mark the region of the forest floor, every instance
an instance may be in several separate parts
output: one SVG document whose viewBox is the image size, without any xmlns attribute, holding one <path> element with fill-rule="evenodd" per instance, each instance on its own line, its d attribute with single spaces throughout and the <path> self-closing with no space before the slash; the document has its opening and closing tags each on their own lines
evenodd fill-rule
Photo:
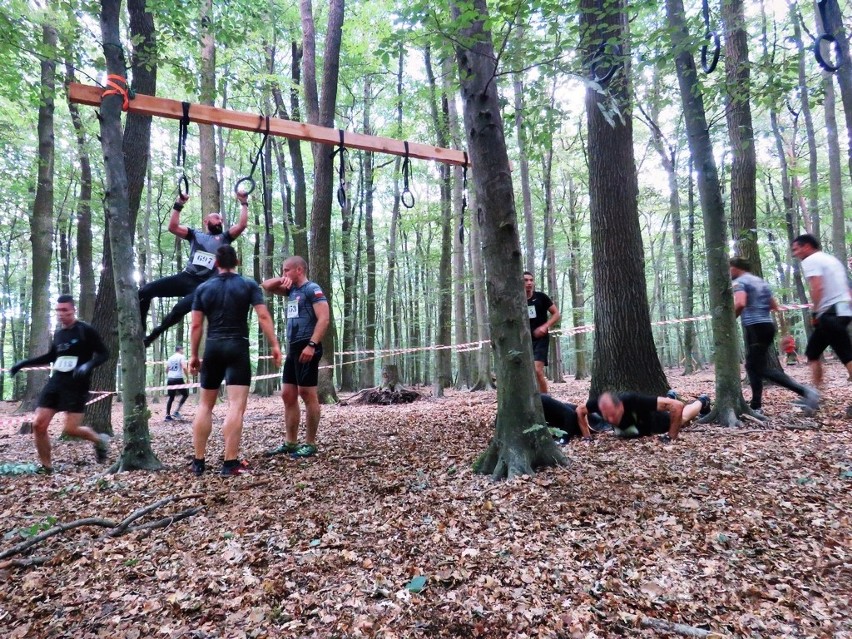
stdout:
<svg viewBox="0 0 852 639">
<path fill-rule="evenodd" d="M 767 424 L 734 429 L 695 424 L 669 447 L 654 439 L 622 442 L 605 433 L 592 443 L 572 442 L 564 449 L 573 464 L 500 484 L 472 473 L 471 466 L 492 435 L 497 393 L 454 392 L 402 406 L 324 407 L 318 456 L 305 460 L 263 457 L 263 451 L 282 442 L 281 399 L 251 397 L 242 444 L 252 474 L 228 479 L 218 476 L 223 406 L 217 408 L 205 477 L 190 475 L 191 423 L 150 420 L 154 448 L 165 470 L 104 475 L 87 443 L 55 441 L 55 475 L 0 476 L 1 553 L 51 525 L 92 517 L 120 521 L 139 508 L 175 496 L 132 525 L 158 520 L 192 508 L 188 517 L 164 527 L 109 536 L 110 527 L 75 527 L 0 563 L 0 637 L 11 639 L 54 637 L 90 638 L 381 637 L 642 637 L 685 636 L 852 638 L 852 421 L 845 414 L 852 387 L 838 363 L 830 363 L 822 411 L 810 420 L 790 405 L 795 396 L 772 386 L 766 392 Z M 32 438 L 6 425 L 0 433 L 0 462 L 35 460 Z M 713 391 L 712 370 L 686 377 L 668 370 L 670 381 L 683 396 Z M 554 396 L 577 403 L 585 400 L 589 382 L 570 381 L 552 387 Z M 802 366 L 788 369 L 797 380 L 808 381 L 808 371 Z M 149 408 L 159 417 L 165 411 L 163 398 Z M 192 396 L 182 412 L 191 417 L 195 400 Z M 121 424 L 121 406 L 116 407 L 113 424 Z M 110 454 L 119 452 L 120 432 Z"/>
</svg>

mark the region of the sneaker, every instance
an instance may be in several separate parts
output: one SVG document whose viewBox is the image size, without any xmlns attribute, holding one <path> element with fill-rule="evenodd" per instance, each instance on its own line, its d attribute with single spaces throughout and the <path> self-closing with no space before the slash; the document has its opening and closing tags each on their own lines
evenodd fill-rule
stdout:
<svg viewBox="0 0 852 639">
<path fill-rule="evenodd" d="M 751 408 L 752 413 L 758 417 L 765 417 L 765 414 L 761 408 Z"/>
<path fill-rule="evenodd" d="M 678 396 L 676 392 L 672 389 L 671 389 L 666 393 L 666 397 L 668 398 L 677 400 Z"/>
<path fill-rule="evenodd" d="M 94 444 L 95 454 L 97 462 L 102 464 L 108 462 L 108 455 L 110 440 L 109 434 L 98 434 L 98 441 Z"/>
<path fill-rule="evenodd" d="M 171 415 L 166 415 L 164 419 L 166 420 L 164 421 L 174 421 L 175 419 L 175 417 Z"/>
<path fill-rule="evenodd" d="M 172 414 L 173 419 L 177 420 L 181 420 L 184 418 L 183 417 L 180 412 L 176 411 Z"/>
<path fill-rule="evenodd" d="M 804 411 L 805 415 L 809 417 L 814 415 L 819 408 L 819 402 L 820 398 L 819 394 L 815 389 L 808 387 L 804 396 L 803 401 Z"/>
<path fill-rule="evenodd" d="M 53 468 L 42 465 L 41 465 L 36 469 L 35 474 L 40 475 L 52 475 L 53 473 Z"/>
<path fill-rule="evenodd" d="M 195 476 L 200 476 L 204 474 L 205 470 L 205 459 L 193 459 L 191 463 L 191 470 Z"/>
<path fill-rule="evenodd" d="M 709 414 L 711 410 L 711 401 L 708 395 L 704 394 L 697 396 L 697 398 L 701 403 L 701 408 L 699 414 L 702 416 Z"/>
<path fill-rule="evenodd" d="M 293 453 L 300 447 L 298 443 L 290 443 L 286 442 L 281 445 L 272 449 L 265 451 L 264 454 L 266 457 L 270 457 L 275 456 L 281 454 L 289 454 Z"/>
<path fill-rule="evenodd" d="M 291 458 L 305 458 L 313 456 L 317 453 L 317 446 L 314 444 L 302 444 L 297 447 L 291 454 Z"/>
<path fill-rule="evenodd" d="M 226 461 L 222 467 L 220 473 L 221 476 L 240 476 L 249 473 L 247 461 L 243 460 L 236 462 L 238 463 L 229 465 Z"/>
</svg>

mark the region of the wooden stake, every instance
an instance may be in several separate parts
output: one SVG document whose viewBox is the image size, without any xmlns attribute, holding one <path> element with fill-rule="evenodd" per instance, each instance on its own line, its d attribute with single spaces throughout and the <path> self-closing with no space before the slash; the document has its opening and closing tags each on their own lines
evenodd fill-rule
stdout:
<svg viewBox="0 0 852 639">
<path fill-rule="evenodd" d="M 192 122 L 222 126 L 228 128 L 262 133 L 266 131 L 266 118 L 259 115 L 192 103 L 189 110 L 189 118 Z M 277 118 L 269 118 L 269 134 L 273 135 L 336 146 L 340 144 L 340 131 L 335 129 Z M 184 116 L 181 101 L 139 94 L 129 101 L 129 112 L 179 120 Z M 399 140 L 344 131 L 344 147 L 402 156 L 406 156 L 405 143 Z M 408 157 L 464 166 L 465 162 L 465 152 L 418 143 L 408 142 Z M 71 82 L 68 89 L 68 97 L 71 102 L 91 106 L 100 106 L 103 88 Z"/>
</svg>

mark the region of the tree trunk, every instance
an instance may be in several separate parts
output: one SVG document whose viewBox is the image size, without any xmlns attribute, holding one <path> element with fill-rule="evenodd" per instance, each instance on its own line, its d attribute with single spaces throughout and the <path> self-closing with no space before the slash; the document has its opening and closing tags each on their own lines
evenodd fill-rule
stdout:
<svg viewBox="0 0 852 639">
<path fill-rule="evenodd" d="M 493 345 L 490 332 L 490 321 L 485 289 L 486 275 L 483 259 L 482 236 L 482 226 L 479 207 L 474 194 L 469 203 L 471 212 L 469 251 L 472 281 L 476 335 L 480 345 L 476 352 L 476 365 L 473 374 L 472 391 L 489 389 L 494 387 L 494 381 L 492 371 L 492 361 Z"/>
<path fill-rule="evenodd" d="M 309 124 L 333 127 L 337 92 L 344 11 L 344 0 L 331 0 L 329 5 L 323 64 L 321 101 L 317 91 L 316 52 L 315 29 L 311 0 L 300 0 L 300 10 L 303 35 L 303 60 L 305 99 Z M 309 260 L 311 279 L 319 285 L 330 300 L 332 295 L 330 254 L 331 248 L 331 213 L 333 194 L 333 163 L 329 148 L 323 144 L 312 143 L 314 162 L 314 188 L 311 212 L 310 241 L 310 256 Z M 332 403 L 337 401 L 333 380 L 333 367 L 335 348 L 335 326 L 333 309 L 334 305 L 329 303 L 330 326 L 325 339 L 318 386 L 320 401 L 324 403 Z"/>
<path fill-rule="evenodd" d="M 483 253 L 487 267 L 487 289 L 491 314 L 491 334 L 495 348 L 498 383 L 498 404 L 495 434 L 488 449 L 474 464 L 477 472 L 490 474 L 494 479 L 530 474 L 537 468 L 569 463 L 545 429 L 532 427 L 544 423 L 540 401 L 537 395 L 531 351 L 532 346 L 521 275 L 523 268 L 509 161 L 507 153 L 496 83 L 496 58 L 490 31 L 485 28 L 488 12 L 485 0 L 473 0 L 477 18 L 461 27 L 462 40 L 468 45 L 456 48 L 464 110 L 464 119 L 478 205 L 477 215 L 481 216 Z M 450 4 L 453 19 L 458 20 L 462 8 L 453 0 Z"/>
<path fill-rule="evenodd" d="M 118 314 L 112 256 L 110 219 L 107 215 L 103 245 L 104 255 L 94 308 L 98 309 L 93 318 L 93 325 L 100 334 L 110 353 L 110 359 L 103 365 L 95 369 L 92 376 L 92 388 L 104 391 L 115 391 L 119 351 Z M 128 112 L 122 146 L 127 186 L 128 209 L 132 228 L 135 228 L 144 185 L 150 151 L 150 139 L 151 117 Z M 136 92 L 148 95 L 156 95 L 156 66 L 151 63 L 155 59 L 156 43 L 153 16 L 146 9 L 145 0 L 128 0 L 129 22 L 131 38 L 135 44 L 131 59 L 133 87 Z M 113 396 L 90 405 L 84 422 L 98 432 L 112 433 L 111 417 Z M 132 232 L 128 241 L 133 242 L 134 236 Z"/>
<path fill-rule="evenodd" d="M 666 5 L 672 49 L 675 56 L 677 73 L 690 151 L 696 167 L 699 193 L 705 229 L 705 248 L 709 287 L 709 297 L 712 322 L 715 369 L 715 406 L 709 418 L 714 418 L 723 426 L 739 425 L 738 415 L 748 411 L 741 391 L 739 369 L 739 356 L 736 337 L 737 333 L 728 263 L 727 244 L 724 205 L 700 87 L 691 50 L 687 45 L 689 38 L 685 22 L 682 0 L 666 0 Z"/>
<path fill-rule="evenodd" d="M 122 98 L 119 94 L 103 97 L 100 114 L 101 144 L 105 161 L 106 211 L 111 232 L 110 241 L 118 314 L 124 420 L 124 449 L 115 470 L 158 469 L 162 466 L 151 449 L 145 389 L 145 359 L 137 289 L 133 276 L 134 265 L 132 241 L 135 223 L 130 214 L 127 176 L 122 145 L 121 117 Z M 108 73 L 123 75 L 126 68 L 119 32 L 120 0 L 101 0 L 101 32 Z"/>
<path fill-rule="evenodd" d="M 364 151 L 363 158 L 364 210 L 364 231 L 366 262 L 366 294 L 364 302 L 364 345 L 366 360 L 362 365 L 360 387 L 365 388 L 374 386 L 375 381 L 375 352 L 377 345 L 377 294 L 376 273 L 377 267 L 374 229 L 373 225 L 375 180 L 374 175 L 374 153 Z M 371 78 L 368 74 L 364 81 L 364 106 L 363 127 L 365 135 L 373 135 L 372 118 L 372 107 L 373 99 Z"/>
<path fill-rule="evenodd" d="M 222 211 L 221 202 L 220 186 L 217 173 L 216 142 L 214 126 L 199 124 L 199 159 L 201 206 L 202 219 L 209 213 Z M 200 15 L 200 27 L 199 31 L 201 43 L 199 77 L 199 103 L 214 107 L 217 94 L 216 83 L 216 57 L 215 30 L 213 26 L 213 0 L 202 0 Z M 228 227 L 227 220 L 224 228 Z"/>
<path fill-rule="evenodd" d="M 848 37 L 843 22 L 843 17 L 840 11 L 838 0 L 826 0 L 826 18 L 825 31 L 834 35 L 842 53 L 841 59 L 835 63 L 840 62 L 840 67 L 836 74 L 843 104 L 847 133 L 848 169 L 852 177 L 852 58 L 850 54 Z M 830 52 L 828 46 L 823 46 L 823 54 L 834 56 L 833 46 Z"/>
<path fill-rule="evenodd" d="M 834 82 L 834 74 L 823 71 L 824 114 L 826 129 L 826 142 L 829 165 L 829 183 L 832 218 L 831 236 L 832 244 L 832 253 L 843 265 L 847 263 L 848 255 L 846 244 L 846 223 L 844 215 L 843 194 L 843 184 L 837 120 L 836 115 L 836 96 Z M 821 34 L 825 31 L 818 10 L 816 13 L 817 29 Z"/>
<path fill-rule="evenodd" d="M 77 200 L 77 230 L 76 247 L 79 276 L 79 292 L 77 302 L 78 316 L 88 322 L 93 321 L 95 297 L 96 293 L 93 263 L 93 241 L 91 211 L 92 185 L 92 174 L 85 130 L 80 113 L 79 106 L 68 101 L 68 106 L 76 137 L 80 174 L 80 189 Z M 66 86 L 75 81 L 72 49 L 69 45 L 67 49 L 66 68 Z"/>
<path fill-rule="evenodd" d="M 453 270 L 454 336 L 456 345 L 465 344 L 471 339 L 469 328 L 470 324 L 467 312 L 468 289 L 466 285 L 467 275 L 465 268 L 465 233 L 469 244 L 470 238 L 467 216 L 467 198 L 466 187 L 468 168 L 456 166 L 453 169 L 453 227 L 458 230 L 453 234 Z M 447 97 L 447 119 L 449 135 L 453 148 L 462 148 L 458 114 L 455 97 L 458 88 L 451 83 L 452 73 L 452 59 L 445 58 L 442 65 L 443 87 L 444 93 Z M 471 373 L 470 360 L 470 353 L 467 349 L 457 350 L 457 371 L 456 388 L 470 388 L 474 383 Z"/>
<path fill-rule="evenodd" d="M 666 393 L 668 384 L 658 357 L 652 334 L 644 268 L 644 251 L 638 216 L 638 182 L 634 157 L 627 43 L 628 32 L 622 0 L 601 4 L 601 0 L 583 0 L 581 15 L 581 41 L 588 61 L 603 41 L 613 37 L 623 44 L 623 55 L 611 63 L 619 66 L 604 95 L 589 87 L 586 91 L 586 110 L 589 133 L 588 141 L 591 238 L 595 292 L 595 323 L 594 354 L 590 394 L 595 396 L 606 390 L 628 390 L 658 395 Z M 621 115 L 604 115 L 615 107 Z"/>
<path fill-rule="evenodd" d="M 36 192 L 30 224 L 32 252 L 32 297 L 28 353 L 29 358 L 48 351 L 50 344 L 49 320 L 51 307 L 50 290 L 50 272 L 52 260 L 52 244 L 54 228 L 54 106 L 56 73 L 55 52 L 57 48 L 58 38 L 56 29 L 45 22 L 41 27 L 43 45 L 46 53 L 40 64 L 41 73 L 40 96 L 37 130 L 38 140 L 38 170 Z M 46 371 L 27 371 L 27 381 L 20 411 L 34 410 L 39 394 L 47 378 Z"/>
<path fill-rule="evenodd" d="M 586 353 L 586 337 L 584 313 L 585 302 L 581 261 L 580 230 L 581 226 L 577 210 L 578 193 L 576 191 L 573 180 L 569 174 L 568 179 L 568 214 L 569 226 L 568 239 L 570 255 L 569 270 L 569 285 L 571 293 L 572 309 L 573 340 L 575 353 L 575 379 L 579 380 L 586 379 L 589 375 Z"/>
<path fill-rule="evenodd" d="M 350 194 L 341 210 L 341 226 L 340 245 L 343 285 L 342 289 L 343 307 L 341 350 L 349 355 L 344 356 L 340 370 L 340 390 L 344 392 L 351 392 L 355 390 L 355 367 L 353 363 L 357 358 L 355 354 L 357 319 L 355 309 L 355 265 L 354 244 L 352 239 L 353 229 L 353 202 Z M 345 161 L 343 156 L 339 161 Z"/>
<path fill-rule="evenodd" d="M 453 213 L 452 206 L 451 169 L 448 164 L 440 163 L 438 167 L 440 179 L 441 233 L 441 248 L 438 273 L 438 318 L 435 345 L 449 347 L 452 341 L 452 314 L 453 310 L 452 271 L 453 238 L 452 227 Z M 447 94 L 441 91 L 439 109 L 439 99 L 437 86 L 431 60 L 431 49 L 427 46 L 425 50 L 425 66 L 430 94 L 430 109 L 436 132 L 436 145 L 446 149 L 449 145 L 448 102 Z M 433 383 L 433 396 L 442 398 L 444 389 L 452 385 L 452 351 L 448 348 L 439 348 L 434 355 L 435 368 Z"/>
<path fill-rule="evenodd" d="M 557 135 L 555 123 L 551 121 L 548 125 L 548 130 L 552 132 L 547 139 L 542 160 L 544 196 L 544 264 L 546 271 L 546 291 L 556 305 L 559 306 L 558 285 L 556 270 L 556 262 L 554 232 L 553 162 L 553 138 Z M 562 358 L 561 339 L 554 333 L 550 333 L 549 339 L 548 377 L 551 381 L 559 383 L 564 382 L 564 363 Z M 551 113 L 555 113 L 553 92 L 551 94 L 550 107 Z"/>
<path fill-rule="evenodd" d="M 401 160 L 398 155 L 394 164 L 394 194 L 388 238 L 387 257 L 388 263 L 384 307 L 384 349 L 399 348 L 402 334 L 397 305 L 398 269 L 398 261 L 397 248 L 399 240 L 400 201 L 399 177 L 401 164 Z M 396 79 L 396 118 L 399 134 L 402 135 L 402 83 L 404 60 L 404 48 L 400 46 L 399 51 Z M 383 359 L 388 365 L 398 360 L 394 355 L 387 355 Z"/>
<path fill-rule="evenodd" d="M 514 104 L 515 115 L 514 120 L 517 139 L 520 170 L 521 190 L 523 206 L 525 237 L 525 270 L 533 273 L 535 266 L 535 247 L 534 226 L 529 171 L 529 162 L 527 152 L 527 144 L 524 120 L 524 87 L 522 75 L 516 72 L 513 76 Z M 519 41 L 523 41 L 523 29 L 516 37 Z"/>
</svg>

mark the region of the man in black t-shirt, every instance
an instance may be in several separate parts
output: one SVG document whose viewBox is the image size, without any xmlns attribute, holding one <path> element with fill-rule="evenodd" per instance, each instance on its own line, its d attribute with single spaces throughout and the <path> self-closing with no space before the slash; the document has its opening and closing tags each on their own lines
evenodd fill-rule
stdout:
<svg viewBox="0 0 852 639">
<path fill-rule="evenodd" d="M 679 400 L 666 397 L 657 397 L 635 393 L 618 393 L 604 392 L 596 399 L 590 399 L 585 406 L 577 407 L 578 422 L 588 427 L 589 414 L 598 413 L 608 422 L 613 425 L 616 436 L 623 438 L 635 438 L 659 434 L 665 443 L 676 439 L 681 428 L 700 414 L 707 414 L 710 409 L 710 401 L 706 394 L 686 405 Z"/>
<path fill-rule="evenodd" d="M 271 352 L 276 368 L 281 366 L 282 356 L 270 313 L 265 305 L 262 291 L 255 281 L 241 276 L 235 272 L 238 261 L 234 247 L 227 245 L 218 248 L 215 256 L 218 273 L 198 287 L 193 301 L 192 314 L 190 371 L 194 374 L 200 373 L 200 389 L 198 405 L 193 423 L 194 457 L 191 470 L 198 476 L 204 474 L 206 445 L 212 430 L 212 413 L 217 399 L 219 387 L 223 380 L 227 383 L 228 411 L 223 424 L 224 460 L 220 475 L 233 476 L 245 473 L 245 464 L 238 459 L 244 414 L 252 375 L 249 351 L 249 335 L 248 318 L 250 310 L 254 308 L 259 324 L 271 347 Z M 208 322 L 203 364 L 199 357 L 205 316 Z"/>
<path fill-rule="evenodd" d="M 181 273 L 150 282 L 139 289 L 140 312 L 144 329 L 149 308 L 153 299 L 159 297 L 182 297 L 162 321 L 160 325 L 154 328 L 143 340 L 146 347 L 170 327 L 175 325 L 192 310 L 192 301 L 196 288 L 215 273 L 215 252 L 219 246 L 228 245 L 239 237 L 247 227 L 248 219 L 248 194 L 237 192 L 236 197 L 240 204 L 241 213 L 238 222 L 225 231 L 223 227 L 223 218 L 219 212 L 208 214 L 204 220 L 205 232 L 180 224 L 181 211 L 189 199 L 188 195 L 181 194 L 173 206 L 167 230 L 178 237 L 190 241 L 190 252 L 188 264 Z"/>
<path fill-rule="evenodd" d="M 35 445 L 42 465 L 39 473 L 52 474 L 51 449 L 48 428 L 56 412 L 67 412 L 62 434 L 88 440 L 94 444 L 97 462 L 104 463 L 107 459 L 110 436 L 97 433 L 88 427 L 82 426 L 86 403 L 88 398 L 91 372 L 98 366 L 108 360 L 109 353 L 97 331 L 90 324 L 77 320 L 74 299 L 69 295 L 62 295 L 57 298 L 55 310 L 60 324 L 53 336 L 50 350 L 46 353 L 14 364 L 8 371 L 13 376 L 22 368 L 52 363 L 52 373 L 39 397 L 33 427 Z"/>
<path fill-rule="evenodd" d="M 534 291 L 534 278 L 530 272 L 525 271 L 523 275 L 528 308 L 536 378 L 541 393 L 548 393 L 547 379 L 544 373 L 544 367 L 548 365 L 549 337 L 548 332 L 550 327 L 556 324 L 560 318 L 560 312 L 549 296 L 539 291 Z"/>
</svg>

